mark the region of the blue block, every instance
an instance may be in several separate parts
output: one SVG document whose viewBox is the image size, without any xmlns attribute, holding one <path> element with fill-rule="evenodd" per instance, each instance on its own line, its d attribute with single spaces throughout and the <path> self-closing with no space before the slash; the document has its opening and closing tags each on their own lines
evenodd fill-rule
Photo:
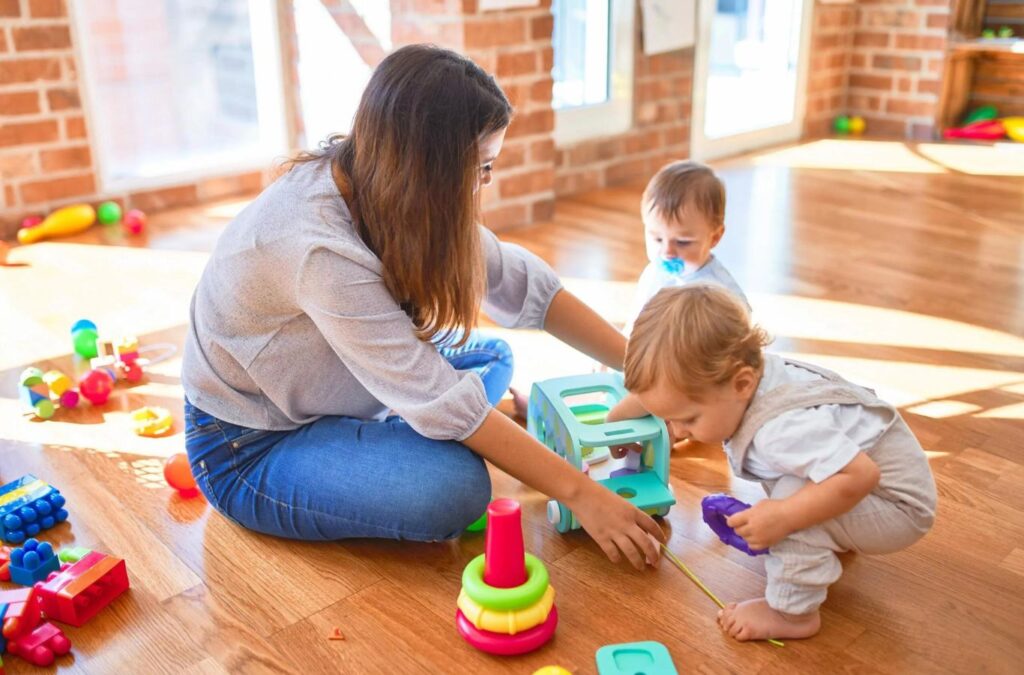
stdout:
<svg viewBox="0 0 1024 675">
<path fill-rule="evenodd" d="M 4 618 L 8 607 L 8 603 L 0 603 L 0 624 L 2 624 Z M 6 640 L 3 635 L 2 631 L 0 631 L 0 655 L 6 651 Z"/>
<path fill-rule="evenodd" d="M 68 516 L 67 510 L 63 508 L 66 501 L 57 489 L 32 475 L 27 475 L 0 487 L 0 539 L 14 544 L 18 544 L 66 520 Z"/>
<path fill-rule="evenodd" d="M 40 581 L 44 581 L 50 573 L 58 571 L 60 567 L 60 561 L 49 542 L 40 542 L 33 538 L 29 538 L 22 547 L 11 549 L 9 568 L 12 582 L 24 586 L 31 586 Z"/>
<path fill-rule="evenodd" d="M 646 641 L 603 646 L 596 652 L 596 660 L 599 675 L 635 675 L 639 673 L 646 675 L 678 675 L 669 651 L 663 644 L 653 641 Z"/>
</svg>

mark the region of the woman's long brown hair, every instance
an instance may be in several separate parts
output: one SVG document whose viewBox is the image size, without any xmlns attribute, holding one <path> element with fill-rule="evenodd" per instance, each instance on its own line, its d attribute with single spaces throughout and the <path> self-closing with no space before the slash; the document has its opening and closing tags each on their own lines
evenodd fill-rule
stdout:
<svg viewBox="0 0 1024 675">
<path fill-rule="evenodd" d="M 334 135 L 316 152 L 299 155 L 297 162 L 329 158 L 339 190 L 347 200 L 361 238 L 382 261 L 385 285 L 413 320 L 419 339 L 448 338 L 461 334 L 461 345 L 474 325 L 485 290 L 485 261 L 477 227 L 479 216 L 479 140 L 508 126 L 513 109 L 496 81 L 471 60 L 448 50 L 428 45 L 410 45 L 392 52 L 375 68 L 356 111 L 350 135 Z"/>
</svg>

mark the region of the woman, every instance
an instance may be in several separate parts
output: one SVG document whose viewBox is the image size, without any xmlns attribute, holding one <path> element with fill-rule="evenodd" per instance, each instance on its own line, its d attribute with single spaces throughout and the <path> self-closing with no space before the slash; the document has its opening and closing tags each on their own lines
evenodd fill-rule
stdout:
<svg viewBox="0 0 1024 675">
<path fill-rule="evenodd" d="M 637 567 L 657 561 L 660 529 L 649 516 L 579 472 L 493 408 L 511 377 L 511 357 L 503 341 L 481 341 L 470 333 L 481 305 L 502 326 L 542 328 L 613 368 L 622 369 L 625 338 L 562 287 L 549 266 L 520 247 L 504 244 L 479 224 L 479 188 L 488 184 L 513 111 L 496 81 L 468 59 L 446 50 L 417 44 L 394 51 L 375 69 L 356 113 L 351 134 L 300 160 L 231 222 L 219 240 L 194 295 L 183 366 L 188 452 L 198 484 L 215 508 L 247 529 L 310 541 L 372 536 L 427 541 L 455 537 L 484 511 L 491 495 L 484 458 L 528 485 L 566 504 L 613 562 L 624 555 Z"/>
</svg>

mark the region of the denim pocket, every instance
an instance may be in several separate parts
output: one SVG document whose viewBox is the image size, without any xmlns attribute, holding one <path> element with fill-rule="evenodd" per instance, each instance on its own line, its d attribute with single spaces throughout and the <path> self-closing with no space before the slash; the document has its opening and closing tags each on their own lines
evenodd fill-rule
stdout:
<svg viewBox="0 0 1024 675">
<path fill-rule="evenodd" d="M 242 427 L 237 428 L 245 430 L 238 435 L 232 438 L 230 433 L 228 434 L 230 447 L 237 450 L 252 444 L 276 432 L 269 430 L 253 429 L 249 429 Z"/>
</svg>

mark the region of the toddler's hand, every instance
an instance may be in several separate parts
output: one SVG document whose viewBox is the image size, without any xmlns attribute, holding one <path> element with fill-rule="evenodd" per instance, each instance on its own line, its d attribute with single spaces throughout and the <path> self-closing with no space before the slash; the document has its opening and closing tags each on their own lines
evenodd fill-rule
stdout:
<svg viewBox="0 0 1024 675">
<path fill-rule="evenodd" d="M 618 562 L 624 554 L 637 570 L 642 570 L 645 563 L 655 565 L 659 558 L 659 548 L 656 542 L 664 542 L 665 536 L 656 522 L 648 515 L 618 495 L 592 481 L 588 481 L 580 496 L 567 505 L 576 515 L 581 525 L 601 548 L 612 562 Z"/>
<path fill-rule="evenodd" d="M 767 549 L 780 541 L 790 534 L 793 530 L 789 527 L 788 512 L 782 500 L 767 499 L 756 503 L 752 507 L 727 518 L 726 523 L 738 534 L 746 540 L 751 549 L 758 550 Z"/>
</svg>

